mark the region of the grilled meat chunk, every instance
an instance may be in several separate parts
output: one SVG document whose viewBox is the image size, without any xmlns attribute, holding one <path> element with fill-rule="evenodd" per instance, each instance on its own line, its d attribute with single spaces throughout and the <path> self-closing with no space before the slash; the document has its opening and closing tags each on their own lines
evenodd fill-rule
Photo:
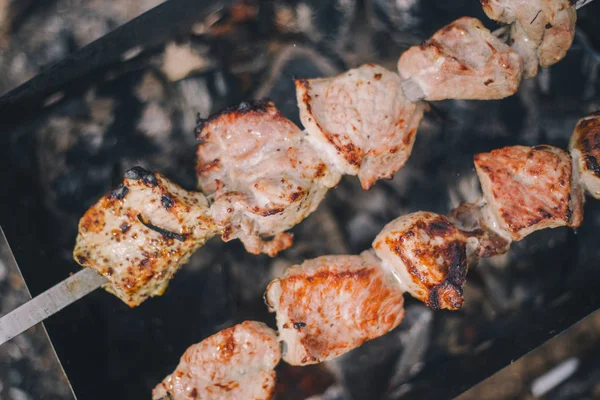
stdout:
<svg viewBox="0 0 600 400">
<path fill-rule="evenodd" d="M 486 204 L 484 210 L 487 225 L 498 233 L 513 240 L 519 240 L 536 230 L 564 226 L 577 226 L 581 223 L 582 209 L 581 196 L 573 195 L 578 189 L 578 183 L 573 178 L 571 158 L 567 152 L 551 146 L 543 145 L 534 147 L 518 146 L 507 147 L 475 155 L 476 170 L 480 180 Z"/>
<path fill-rule="evenodd" d="M 463 303 L 463 288 L 468 267 L 467 262 L 467 237 L 444 216 L 426 212 L 416 212 L 398 218 L 387 224 L 372 243 L 376 253 L 383 261 L 383 266 L 394 273 L 400 283 L 402 289 L 434 309 L 460 309 Z"/>
<path fill-rule="evenodd" d="M 73 255 L 75 260 L 84 267 L 94 268 L 110 281 L 105 288 L 132 307 L 137 306 L 147 298 L 162 294 L 175 273 L 204 242 L 217 233 L 215 226 L 208 213 L 207 199 L 200 193 L 188 192 L 157 173 L 152 173 L 138 166 L 126 172 L 123 183 L 102 198 L 86 212 L 80 221 L 77 240 Z"/>
<path fill-rule="evenodd" d="M 166 398 L 174 400 L 191 400 L 196 399 L 211 400 L 221 399 L 244 400 L 260 400 L 272 398 L 275 386 L 275 367 L 281 359 L 280 347 L 275 332 L 261 322 L 245 321 L 245 322 L 223 330 L 197 344 L 190 346 L 183 355 L 175 371 L 154 388 L 152 395 L 154 400 Z"/>
<path fill-rule="evenodd" d="M 309 135 L 309 139 L 314 148 L 324 153 L 342 173 L 358 176 L 364 189 L 368 189 L 379 179 L 392 177 L 406 162 L 411 153 L 418 126 L 423 116 L 424 107 L 422 103 L 413 104 L 405 99 L 402 92 L 398 75 L 377 65 L 367 64 L 332 78 L 296 80 L 296 91 L 301 120 Z"/>
<path fill-rule="evenodd" d="M 409 79 L 418 84 L 425 95 L 425 100 L 462 99 L 475 99 L 484 100 L 504 98 L 515 93 L 518 88 L 522 76 L 523 64 L 520 56 L 486 29 L 478 19 L 467 17 L 462 17 L 436 32 L 433 37 L 421 45 L 411 47 L 401 55 L 398 64 L 399 75 L 404 79 Z"/>
<path fill-rule="evenodd" d="M 240 238 L 249 253 L 257 254 L 262 252 L 272 256 L 291 245 L 291 235 L 284 232 L 298 223 L 315 210 L 329 189 L 339 182 L 341 175 L 317 154 L 307 141 L 304 133 L 278 111 L 272 102 L 255 102 L 242 104 L 200 121 L 198 129 L 201 142 L 197 151 L 198 159 L 197 172 L 200 188 L 212 199 L 211 213 L 220 230 L 224 241 Z M 275 236 L 270 242 L 262 239 L 271 236 Z"/>
<path fill-rule="evenodd" d="M 595 198 L 600 200 L 600 112 L 596 112 L 585 117 L 579 120 L 573 132 L 569 146 L 576 170 L 580 175 L 581 183 L 587 192 Z"/>
<path fill-rule="evenodd" d="M 302 365 L 313 364 L 337 357 L 359 346 L 366 341 L 383 335 L 398 325 L 404 317 L 403 295 L 393 275 L 381 267 L 379 259 L 370 251 L 357 256 L 326 256 L 306 261 L 300 265 L 289 267 L 284 276 L 271 282 L 267 288 L 265 298 L 270 310 L 277 313 L 277 323 L 280 339 L 283 343 L 283 359 L 291 365 Z"/>
<path fill-rule="evenodd" d="M 575 7 L 571 7 L 557 12 L 553 21 L 547 25 L 546 32 L 538 50 L 539 63 L 542 68 L 548 67 L 558 62 L 565 57 L 574 40 L 576 23 L 577 17 Z"/>
<path fill-rule="evenodd" d="M 524 59 L 524 77 L 534 77 L 538 71 L 538 66 L 547 67 L 561 60 L 566 54 L 574 39 L 576 19 L 576 12 L 570 0 L 481 0 L 484 11 L 491 19 L 501 22 L 512 24 L 511 31 L 511 45 Z"/>
</svg>

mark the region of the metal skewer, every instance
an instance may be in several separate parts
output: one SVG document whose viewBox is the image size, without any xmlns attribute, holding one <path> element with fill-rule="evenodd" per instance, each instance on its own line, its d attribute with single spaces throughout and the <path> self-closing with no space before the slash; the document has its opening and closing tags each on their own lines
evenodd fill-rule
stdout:
<svg viewBox="0 0 600 400">
<path fill-rule="evenodd" d="M 85 268 L 66 279 L 0 318 L 0 345 L 16 336 L 35 325 L 72 303 L 105 284 L 108 280 L 94 270 L 89 268 Z M 2 229 L 0 227 L 0 238 L 4 243 L 9 252 L 10 257 L 14 257 Z"/>
<path fill-rule="evenodd" d="M 21 333 L 74 302 L 107 283 L 107 279 L 91 268 L 85 268 L 66 279 L 0 318 L 0 345 Z M 401 87 L 407 99 L 414 102 L 421 100 L 426 97 L 417 83 L 409 79 L 402 82 Z M 575 4 L 578 9 L 588 4 L 594 0 L 580 0 Z M 0 240 L 4 241 L 9 249 L 8 243 L 2 230 L 0 227 Z"/>
</svg>

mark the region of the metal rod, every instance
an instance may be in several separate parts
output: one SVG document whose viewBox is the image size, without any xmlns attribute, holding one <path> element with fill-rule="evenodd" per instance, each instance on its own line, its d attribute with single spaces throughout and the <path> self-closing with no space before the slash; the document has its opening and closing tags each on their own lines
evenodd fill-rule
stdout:
<svg viewBox="0 0 600 400">
<path fill-rule="evenodd" d="M 0 345 L 16 336 L 35 325 L 67 306 L 105 284 L 107 279 L 94 270 L 89 268 L 85 268 L 49 289 L 0 318 Z"/>
</svg>

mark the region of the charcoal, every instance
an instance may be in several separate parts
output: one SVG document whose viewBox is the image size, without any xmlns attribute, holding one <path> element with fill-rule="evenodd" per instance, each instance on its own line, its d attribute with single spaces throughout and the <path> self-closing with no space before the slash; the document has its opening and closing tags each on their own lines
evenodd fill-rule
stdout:
<svg viewBox="0 0 600 400">
<path fill-rule="evenodd" d="M 402 345 L 401 355 L 398 358 L 394 367 L 392 375 L 388 383 L 389 387 L 387 391 L 386 397 L 394 397 L 398 395 L 398 391 L 402 391 L 402 384 L 407 381 L 410 377 L 418 373 L 423 366 L 427 349 L 430 342 L 429 338 L 433 319 L 433 311 L 421 305 L 415 305 L 406 308 L 406 315 L 404 321 L 393 333 Z"/>
<path fill-rule="evenodd" d="M 281 33 L 301 35 L 313 43 L 320 43 L 326 47 L 341 50 L 348 43 L 350 30 L 357 8 L 357 0 L 288 0 L 273 2 L 275 25 Z"/>
<path fill-rule="evenodd" d="M 14 31 L 12 35 L 7 35 L 5 41 L 9 50 L 0 52 L 0 65 L 3 71 L 11 69 L 12 73 L 0 80 L 0 93 L 13 88 L 30 78 L 45 67 L 61 60 L 73 51 L 86 45 L 147 10 L 161 3 L 164 0 L 136 0 L 129 2 L 112 2 L 108 3 L 98 0 L 87 1 L 77 0 L 42 1 L 26 13 L 15 14 L 10 21 L 19 22 L 12 27 Z"/>
<path fill-rule="evenodd" d="M 365 5 L 368 12 L 368 21 L 375 30 L 382 33 L 401 46 L 409 46 L 418 44 L 429 37 L 441 27 L 462 16 L 471 16 L 476 17 L 487 23 L 490 22 L 485 16 L 479 3 L 475 1 L 461 0 L 446 2 L 431 0 L 368 0 Z"/>
<path fill-rule="evenodd" d="M 295 85 L 292 79 L 299 78 L 314 78 L 334 75 L 342 71 L 333 62 L 313 49 L 308 47 L 294 45 L 285 47 L 275 56 L 271 67 L 267 73 L 266 77 L 260 87 L 258 87 L 253 97 L 258 99 L 267 98 L 273 100 L 281 112 L 288 118 L 296 124 L 300 125 L 299 117 L 296 99 Z"/>
<path fill-rule="evenodd" d="M 197 117 L 204 118 L 224 108 L 237 104 L 241 101 L 243 93 L 238 80 L 235 76 L 225 70 L 216 70 L 205 74 L 195 74 L 185 78 L 175 83 L 175 90 L 182 130 L 184 134 L 183 138 L 188 145 L 193 147 L 196 141 L 194 133 L 196 125 Z"/>
</svg>

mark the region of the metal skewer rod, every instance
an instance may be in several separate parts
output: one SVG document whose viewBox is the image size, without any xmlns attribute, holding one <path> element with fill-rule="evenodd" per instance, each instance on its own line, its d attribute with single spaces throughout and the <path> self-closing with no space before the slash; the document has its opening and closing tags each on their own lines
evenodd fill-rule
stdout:
<svg viewBox="0 0 600 400">
<path fill-rule="evenodd" d="M 0 318 L 0 346 L 4 343 L 47 318 L 72 303 L 88 294 L 106 283 L 107 279 L 94 270 L 89 268 L 85 268 L 66 279 L 32 299 Z M 8 250 L 10 256 L 14 257 L 2 230 L 0 227 L 0 238 Z"/>
</svg>

